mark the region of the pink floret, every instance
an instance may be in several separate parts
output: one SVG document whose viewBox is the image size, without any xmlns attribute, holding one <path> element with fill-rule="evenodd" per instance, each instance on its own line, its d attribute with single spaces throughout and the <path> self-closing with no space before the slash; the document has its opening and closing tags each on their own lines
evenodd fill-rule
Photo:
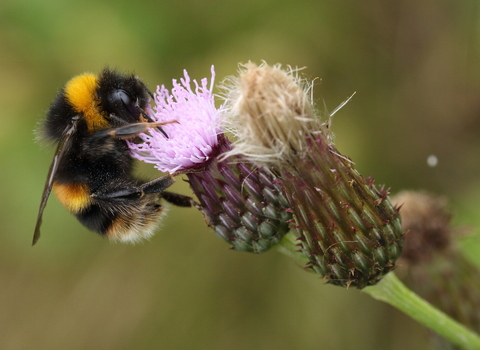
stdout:
<svg viewBox="0 0 480 350">
<path fill-rule="evenodd" d="M 180 78 L 180 84 L 174 79 L 171 93 L 163 86 L 156 88 L 154 112 L 152 118 L 156 122 L 178 121 L 161 127 L 168 134 L 168 139 L 158 130 L 152 129 L 146 134 L 139 135 L 145 142 L 138 144 L 129 142 L 129 146 L 132 152 L 132 156 L 142 161 L 155 164 L 156 168 L 163 172 L 174 172 L 198 167 L 209 159 L 218 142 L 218 136 L 221 132 L 219 126 L 221 115 L 221 109 L 216 108 L 212 91 L 215 74 L 213 66 L 211 67 L 212 77 L 209 87 L 207 78 L 201 79 L 201 86 L 193 79 L 194 87 L 192 91 L 191 81 L 186 70 L 184 72 L 184 78 Z"/>
</svg>

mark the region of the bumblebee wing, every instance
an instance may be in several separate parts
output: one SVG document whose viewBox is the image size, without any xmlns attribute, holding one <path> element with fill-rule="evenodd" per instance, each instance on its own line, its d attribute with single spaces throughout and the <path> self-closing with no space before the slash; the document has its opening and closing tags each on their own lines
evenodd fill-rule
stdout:
<svg viewBox="0 0 480 350">
<path fill-rule="evenodd" d="M 39 210 L 36 223 L 32 244 L 33 247 L 40 237 L 40 227 L 42 222 L 42 218 L 43 212 L 46 206 L 49 196 L 51 192 L 54 180 L 60 162 L 65 154 L 66 150 L 70 148 L 72 137 L 76 133 L 79 117 L 77 116 L 72 119 L 71 124 L 64 130 L 63 136 L 58 145 L 52 162 L 50 167 L 45 185 Z"/>
</svg>

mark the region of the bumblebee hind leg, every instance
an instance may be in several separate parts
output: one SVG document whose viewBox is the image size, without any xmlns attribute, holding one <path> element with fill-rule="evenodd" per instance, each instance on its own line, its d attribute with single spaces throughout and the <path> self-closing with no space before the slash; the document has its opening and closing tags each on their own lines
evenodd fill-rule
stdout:
<svg viewBox="0 0 480 350">
<path fill-rule="evenodd" d="M 193 199 L 188 196 L 170 192 L 165 191 L 165 189 L 171 186 L 175 180 L 172 175 L 165 175 L 165 176 L 158 178 L 147 183 L 141 186 L 141 187 L 145 194 L 152 193 L 161 193 L 161 197 L 168 202 L 177 206 L 184 207 L 191 207 L 193 204 Z"/>
<path fill-rule="evenodd" d="M 140 187 L 143 192 L 147 194 L 152 193 L 160 193 L 172 185 L 175 181 L 174 177 L 171 175 L 166 175 L 143 184 Z"/>
<path fill-rule="evenodd" d="M 171 192 L 164 191 L 160 196 L 168 202 L 177 206 L 184 207 L 191 207 L 195 205 L 194 201 L 191 197 Z"/>
</svg>

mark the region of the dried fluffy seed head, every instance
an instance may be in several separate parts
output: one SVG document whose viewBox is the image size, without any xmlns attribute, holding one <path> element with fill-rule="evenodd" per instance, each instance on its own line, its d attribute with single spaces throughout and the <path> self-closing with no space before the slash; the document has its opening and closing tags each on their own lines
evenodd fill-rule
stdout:
<svg viewBox="0 0 480 350">
<path fill-rule="evenodd" d="M 402 258 L 413 264 L 432 259 L 433 254 L 443 251 L 449 247 L 451 243 L 450 237 L 451 233 L 450 225 L 451 215 L 447 209 L 447 203 L 445 199 L 430 194 L 425 192 L 403 191 L 392 198 L 392 202 L 401 208 L 400 212 L 402 219 L 402 229 L 407 232 L 402 255 Z"/>
<path fill-rule="evenodd" d="M 241 153 L 261 161 L 280 160 L 286 157 L 293 157 L 304 151 L 306 146 L 305 139 L 311 130 L 318 129 L 318 122 L 315 118 L 313 107 L 308 92 L 312 88 L 298 77 L 298 70 L 283 71 L 278 64 L 272 67 L 265 64 L 258 66 L 250 62 L 242 67 L 237 78 L 230 78 L 225 85 L 227 105 L 229 111 L 227 119 L 227 128 L 232 130 L 239 137 L 232 152 Z"/>
</svg>

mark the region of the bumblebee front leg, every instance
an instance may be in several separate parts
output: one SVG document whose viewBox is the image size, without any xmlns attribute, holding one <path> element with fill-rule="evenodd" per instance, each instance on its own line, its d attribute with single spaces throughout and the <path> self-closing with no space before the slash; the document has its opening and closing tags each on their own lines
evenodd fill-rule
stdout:
<svg viewBox="0 0 480 350">
<path fill-rule="evenodd" d="M 159 122 L 152 122 L 154 123 L 146 122 L 134 123 L 107 130 L 109 136 L 117 139 L 128 140 L 148 131 L 151 128 L 157 128 L 161 132 L 168 138 L 168 136 L 160 126 L 173 123 L 179 123 L 175 121 Z"/>
<path fill-rule="evenodd" d="M 170 122 L 152 123 L 146 122 L 127 124 L 119 127 L 97 131 L 84 140 L 82 144 L 82 152 L 90 159 L 94 159 L 99 158 L 108 154 L 117 154 L 118 144 L 121 140 L 127 140 L 132 139 L 143 133 L 147 132 L 151 128 L 156 128 L 166 135 L 160 126 L 167 124 L 177 122 L 175 121 L 168 121 Z"/>
</svg>

